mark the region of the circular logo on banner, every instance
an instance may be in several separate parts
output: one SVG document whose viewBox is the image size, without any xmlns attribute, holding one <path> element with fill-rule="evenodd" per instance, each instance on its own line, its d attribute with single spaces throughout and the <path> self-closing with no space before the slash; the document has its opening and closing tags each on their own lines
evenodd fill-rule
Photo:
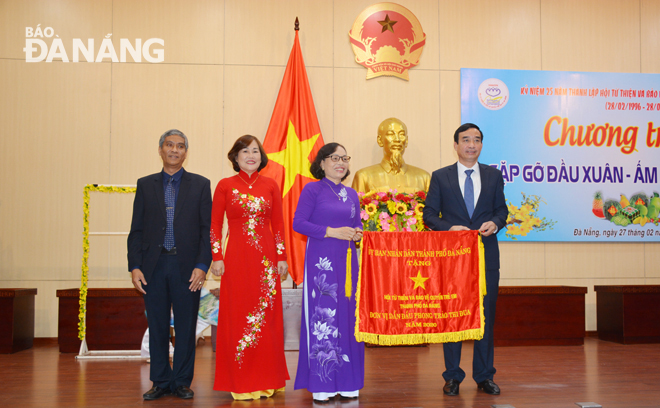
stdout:
<svg viewBox="0 0 660 408">
<path fill-rule="evenodd" d="M 393 76 L 408 80 L 408 69 L 418 65 L 426 37 L 418 20 L 411 11 L 400 5 L 393 3 L 379 3 L 371 6 L 362 11 L 355 21 L 349 35 L 356 62 L 367 68 L 367 79 L 373 78 L 384 75 Z"/>
<path fill-rule="evenodd" d="M 502 108 L 507 104 L 509 97 L 509 90 L 505 83 L 498 79 L 494 78 L 490 78 L 481 83 L 478 89 L 478 97 L 481 104 L 486 108 L 490 110 L 498 110 Z"/>
</svg>

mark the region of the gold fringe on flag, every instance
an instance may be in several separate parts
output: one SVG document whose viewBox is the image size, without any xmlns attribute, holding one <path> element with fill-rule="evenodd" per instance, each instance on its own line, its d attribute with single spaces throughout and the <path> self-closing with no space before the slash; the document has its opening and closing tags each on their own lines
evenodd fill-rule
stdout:
<svg viewBox="0 0 660 408">
<path fill-rule="evenodd" d="M 412 334 L 390 335 L 368 333 L 356 331 L 355 335 L 358 342 L 365 342 L 380 345 L 407 345 L 431 343 L 438 343 L 455 342 L 483 338 L 483 330 L 478 328 L 458 332 L 436 333 L 422 333 Z"/>
<path fill-rule="evenodd" d="M 360 304 L 362 276 L 360 276 L 362 269 L 362 256 L 368 252 L 368 245 L 362 242 L 361 255 L 358 260 L 359 262 L 358 278 L 356 294 L 356 307 L 355 311 L 356 321 L 354 334 L 357 341 L 386 346 L 419 344 L 456 342 L 468 340 L 478 340 L 482 339 L 484 334 L 485 320 L 483 302 L 483 298 L 486 294 L 485 263 L 484 246 L 480 235 L 478 236 L 479 268 L 479 288 L 480 292 L 479 301 L 479 306 L 481 322 L 481 328 L 470 329 L 456 332 L 434 333 L 421 333 L 390 335 L 362 332 L 359 330 L 360 324 Z M 347 277 L 350 272 L 350 266 L 347 266 Z M 350 247 L 347 261 L 350 259 Z M 349 282 L 347 281 L 347 288 L 349 288 Z"/>
<path fill-rule="evenodd" d="M 478 234 L 479 270 L 479 289 L 480 287 L 479 305 L 481 324 L 481 337 L 483 337 L 485 325 L 485 318 L 483 300 L 487 292 L 487 288 L 485 274 L 486 267 L 485 266 L 485 251 L 481 236 L 481 234 Z"/>
</svg>

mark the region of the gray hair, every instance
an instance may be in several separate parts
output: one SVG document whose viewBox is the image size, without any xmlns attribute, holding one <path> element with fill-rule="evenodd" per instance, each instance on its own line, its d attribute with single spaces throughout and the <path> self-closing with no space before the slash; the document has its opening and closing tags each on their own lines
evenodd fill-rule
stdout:
<svg viewBox="0 0 660 408">
<path fill-rule="evenodd" d="M 181 137 L 184 139 L 185 143 L 186 150 L 188 150 L 188 140 L 185 134 L 182 132 L 176 129 L 171 129 L 166 132 L 162 135 L 161 136 L 159 140 L 159 146 L 161 149 L 165 140 L 168 136 L 176 135 Z"/>
</svg>

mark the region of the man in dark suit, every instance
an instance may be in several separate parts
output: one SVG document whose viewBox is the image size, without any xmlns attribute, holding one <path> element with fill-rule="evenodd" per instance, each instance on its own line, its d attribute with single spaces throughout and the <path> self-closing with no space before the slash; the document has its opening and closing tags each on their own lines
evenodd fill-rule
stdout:
<svg viewBox="0 0 660 408">
<path fill-rule="evenodd" d="M 483 134 L 477 125 L 467 123 L 460 126 L 454 133 L 454 148 L 458 156 L 458 162 L 433 172 L 423 214 L 424 221 L 432 230 L 441 231 L 480 230 L 485 254 L 487 294 L 484 298 L 485 329 L 483 339 L 474 342 L 473 377 L 480 389 L 489 394 L 498 395 L 501 389 L 492 381 L 496 371 L 493 365 L 493 331 L 500 272 L 499 251 L 496 234 L 505 226 L 508 213 L 503 190 L 504 183 L 500 170 L 477 162 L 482 148 Z M 465 373 L 460 367 L 462 342 L 444 343 L 444 354 L 446 370 L 443 375 L 446 382 L 442 392 L 448 395 L 458 395 L 460 384 L 465 377 Z"/>
<path fill-rule="evenodd" d="M 182 168 L 188 149 L 188 138 L 179 130 L 170 130 L 162 135 L 159 141 L 159 153 L 163 162 L 163 171 L 138 180 L 133 210 L 131 229 L 128 239 L 128 263 L 134 285 L 144 296 L 150 335 L 149 343 L 151 356 L 150 377 L 154 386 L 142 396 L 146 400 L 153 400 L 172 393 L 183 399 L 192 398 L 194 394 L 190 387 L 194 372 L 195 348 L 195 331 L 201 290 L 212 259 L 210 243 L 210 230 L 212 202 L 209 179 L 187 172 Z M 173 311 L 176 342 L 172 368 L 169 362 L 169 331 L 171 310 Z"/>
</svg>

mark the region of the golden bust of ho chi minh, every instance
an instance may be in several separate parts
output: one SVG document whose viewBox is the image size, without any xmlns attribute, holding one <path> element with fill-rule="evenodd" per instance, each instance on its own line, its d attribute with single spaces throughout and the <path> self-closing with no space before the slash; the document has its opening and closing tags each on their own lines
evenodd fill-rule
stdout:
<svg viewBox="0 0 660 408">
<path fill-rule="evenodd" d="M 430 180 L 430 174 L 422 169 L 405 163 L 403 155 L 408 144 L 408 137 L 406 124 L 395 118 L 388 118 L 379 125 L 377 140 L 378 145 L 383 148 L 383 158 L 380 163 L 358 170 L 354 177 L 352 187 L 359 192 L 368 192 L 372 191 L 385 192 L 395 188 L 398 192 L 411 193 L 418 191 L 428 191 Z"/>
</svg>

